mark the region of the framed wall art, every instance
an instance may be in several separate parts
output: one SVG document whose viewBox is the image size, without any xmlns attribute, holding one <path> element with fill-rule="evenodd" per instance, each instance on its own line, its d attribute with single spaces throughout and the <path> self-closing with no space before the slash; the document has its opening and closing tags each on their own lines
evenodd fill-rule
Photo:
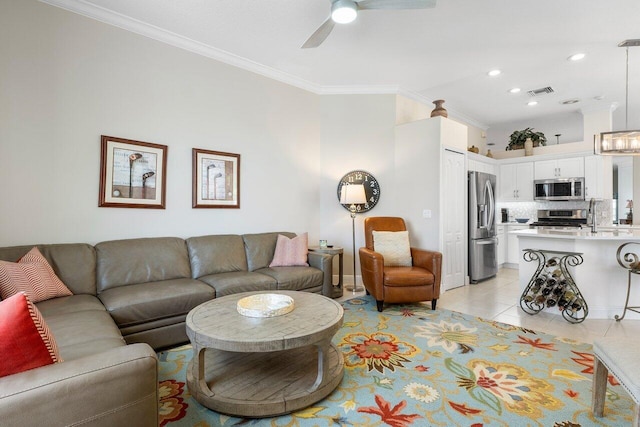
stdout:
<svg viewBox="0 0 640 427">
<path fill-rule="evenodd" d="M 107 136 L 102 135 L 101 140 L 101 169 L 99 195 L 99 207 L 146 208 L 165 209 L 166 180 L 167 146 Z"/>
<path fill-rule="evenodd" d="M 235 154 L 193 148 L 193 175 L 192 180 L 193 208 L 240 208 L 240 154 Z"/>
</svg>

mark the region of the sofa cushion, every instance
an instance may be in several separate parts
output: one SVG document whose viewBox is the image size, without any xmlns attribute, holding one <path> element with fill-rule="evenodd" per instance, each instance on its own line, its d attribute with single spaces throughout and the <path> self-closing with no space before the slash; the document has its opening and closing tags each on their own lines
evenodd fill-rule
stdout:
<svg viewBox="0 0 640 427">
<path fill-rule="evenodd" d="M 254 272 L 248 272 L 233 272 L 210 275 L 198 278 L 215 289 L 216 297 L 220 297 L 231 294 L 243 292 L 256 291 L 273 290 L 277 289 L 277 281 L 272 277 Z"/>
<path fill-rule="evenodd" d="M 106 310 L 88 310 L 76 312 L 69 312 L 44 316 L 52 332 L 56 338 L 61 356 L 66 362 L 97 353 L 113 348 L 126 345 L 119 330 L 111 317 Z"/>
<path fill-rule="evenodd" d="M 324 275 L 322 271 L 313 267 L 308 267 L 299 266 L 295 267 L 276 267 L 260 269 L 257 273 L 267 275 L 274 278 L 277 282 L 277 290 L 301 290 L 318 291 L 322 289 Z"/>
<path fill-rule="evenodd" d="M 215 297 L 215 292 L 210 286 L 197 280 L 184 278 L 123 286 L 111 288 L 100 293 L 99 298 L 120 328 L 185 314 L 198 305 Z"/>
<path fill-rule="evenodd" d="M 293 238 L 289 238 L 282 235 L 278 235 L 273 259 L 269 265 L 269 267 L 295 266 L 308 266 L 307 260 L 308 246 L 308 233 L 304 233 Z"/>
<path fill-rule="evenodd" d="M 95 246 L 97 258 L 97 283 L 98 293 L 116 287 L 151 282 L 192 277 L 186 244 L 183 239 L 170 237 L 162 238 L 146 238 L 108 241 L 99 243 Z"/>
<path fill-rule="evenodd" d="M 244 241 L 245 248 L 248 266 L 248 271 L 254 271 L 259 269 L 268 267 L 272 260 L 274 255 L 277 240 L 279 233 L 290 238 L 295 237 L 295 233 L 281 232 L 282 233 L 270 232 L 270 233 L 246 234 L 242 236 Z"/>
<path fill-rule="evenodd" d="M 80 243 L 75 243 L 71 244 L 59 244 L 37 245 L 38 249 L 53 269 L 55 273 L 74 295 L 83 294 L 96 295 L 96 256 L 94 247 L 88 244 Z M 32 249 L 33 245 L 27 246 L 19 246 L 0 248 L 0 260 L 15 262 Z"/>
<path fill-rule="evenodd" d="M 57 276 L 45 258 L 44 258 L 36 247 L 34 247 L 16 263 L 4 261 L 0 261 L 0 297 L 7 298 L 19 292 L 24 292 L 29 298 L 34 303 L 56 297 L 72 295 L 71 292 Z"/>
<path fill-rule="evenodd" d="M 24 293 L 19 293 L 0 302 L 0 337 L 2 337 L 2 345 L 0 345 L 0 377 L 10 375 L 61 361 L 56 342 L 47 325 L 39 311 L 31 302 Z"/>
<path fill-rule="evenodd" d="M 83 311 L 98 311 L 107 312 L 104 306 L 96 296 L 90 295 L 72 295 L 72 296 L 56 298 L 37 303 L 37 307 L 45 318 L 45 319 L 49 316 L 73 313 Z"/>
<path fill-rule="evenodd" d="M 186 240 L 191 266 L 192 278 L 197 278 L 212 274 L 237 271 L 247 271 L 247 262 L 243 240 L 240 235 L 212 235 L 208 236 L 192 237 Z"/>
</svg>

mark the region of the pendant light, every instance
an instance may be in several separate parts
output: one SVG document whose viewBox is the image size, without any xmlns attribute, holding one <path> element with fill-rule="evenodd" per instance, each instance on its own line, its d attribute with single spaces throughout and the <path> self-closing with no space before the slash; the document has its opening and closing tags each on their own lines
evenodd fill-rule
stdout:
<svg viewBox="0 0 640 427">
<path fill-rule="evenodd" d="M 640 155 L 640 130 L 622 130 L 624 131 L 603 132 L 595 136 L 594 147 L 595 154 L 608 155 Z M 622 42 L 617 46 L 626 48 L 626 79 L 625 118 L 625 128 L 628 128 L 628 104 L 629 82 L 629 47 L 640 46 L 640 39 L 630 39 Z"/>
</svg>

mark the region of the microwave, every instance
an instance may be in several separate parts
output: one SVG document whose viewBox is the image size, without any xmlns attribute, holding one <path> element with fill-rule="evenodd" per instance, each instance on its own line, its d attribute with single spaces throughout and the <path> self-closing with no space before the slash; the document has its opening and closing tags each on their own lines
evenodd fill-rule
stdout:
<svg viewBox="0 0 640 427">
<path fill-rule="evenodd" d="M 558 201 L 579 200 L 585 200 L 584 178 L 556 178 L 556 179 L 534 180 L 534 200 Z"/>
</svg>

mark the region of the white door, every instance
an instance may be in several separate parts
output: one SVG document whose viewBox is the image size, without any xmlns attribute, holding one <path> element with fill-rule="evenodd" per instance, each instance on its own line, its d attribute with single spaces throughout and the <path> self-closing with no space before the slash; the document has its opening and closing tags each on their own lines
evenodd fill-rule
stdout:
<svg viewBox="0 0 640 427">
<path fill-rule="evenodd" d="M 466 219 L 465 215 L 466 210 L 467 177 L 465 169 L 465 155 L 444 149 L 443 162 L 443 181 L 441 185 L 443 240 L 442 248 L 443 258 L 443 265 L 441 291 L 465 285 L 466 245 Z"/>
</svg>

